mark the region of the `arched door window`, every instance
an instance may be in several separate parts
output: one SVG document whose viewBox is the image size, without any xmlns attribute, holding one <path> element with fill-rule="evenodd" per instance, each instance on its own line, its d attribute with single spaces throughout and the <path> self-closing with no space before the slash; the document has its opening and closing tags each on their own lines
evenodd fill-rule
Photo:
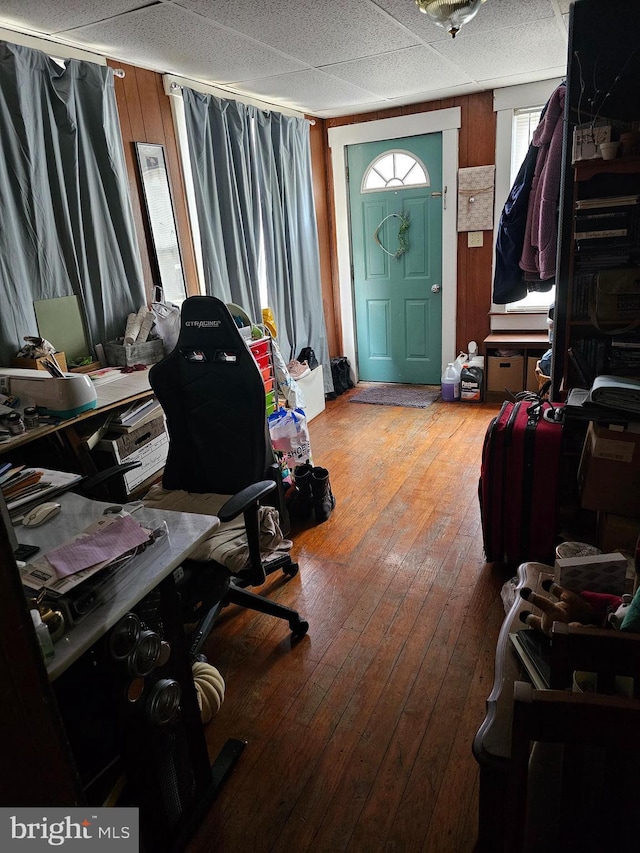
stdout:
<svg viewBox="0 0 640 853">
<path fill-rule="evenodd" d="M 411 153 L 399 150 L 385 152 L 374 160 L 365 171 L 362 181 L 361 192 L 374 192 L 397 189 L 399 187 L 409 187 L 430 186 L 430 178 L 427 170 L 423 163 Z"/>
</svg>

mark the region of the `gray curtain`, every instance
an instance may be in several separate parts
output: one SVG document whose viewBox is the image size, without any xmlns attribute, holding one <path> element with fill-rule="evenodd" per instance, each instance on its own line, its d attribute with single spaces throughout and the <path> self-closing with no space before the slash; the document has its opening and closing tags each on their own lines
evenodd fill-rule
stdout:
<svg viewBox="0 0 640 853">
<path fill-rule="evenodd" d="M 311 346 L 323 368 L 325 391 L 333 391 L 322 300 L 317 229 L 313 193 L 308 121 L 299 119 L 183 89 L 186 122 L 205 270 L 205 285 L 208 293 L 243 306 L 255 320 L 260 321 L 259 265 L 262 257 L 266 272 L 268 301 L 273 311 L 278 331 L 278 344 L 286 361 L 296 357 L 304 346 Z"/>
<path fill-rule="evenodd" d="M 111 68 L 69 59 L 64 68 L 42 52 L 0 41 L 0 271 L 0 363 L 5 363 L 23 344 L 23 336 L 38 334 L 33 301 L 76 294 L 86 326 L 85 332 L 89 346 L 105 342 L 123 333 L 127 315 L 146 303 L 138 246 L 135 233 Z"/>
<path fill-rule="evenodd" d="M 260 231 L 260 208 L 252 170 L 251 121 L 249 111 L 241 104 L 206 95 L 184 88 L 183 97 L 189 148 L 202 250 L 206 293 L 241 306 L 255 322 L 261 322 L 258 270 L 258 238 Z"/>
</svg>

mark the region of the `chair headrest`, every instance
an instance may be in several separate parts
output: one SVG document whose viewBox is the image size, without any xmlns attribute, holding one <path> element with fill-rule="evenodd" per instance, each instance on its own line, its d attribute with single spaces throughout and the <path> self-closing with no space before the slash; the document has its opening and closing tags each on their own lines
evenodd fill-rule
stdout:
<svg viewBox="0 0 640 853">
<path fill-rule="evenodd" d="M 244 342 L 241 334 L 226 304 L 216 297 L 210 296 L 195 296 L 187 298 L 182 304 L 181 313 L 181 325 L 177 344 L 177 348 L 209 349 L 213 346 L 217 349 L 233 348 L 237 349 Z"/>
</svg>

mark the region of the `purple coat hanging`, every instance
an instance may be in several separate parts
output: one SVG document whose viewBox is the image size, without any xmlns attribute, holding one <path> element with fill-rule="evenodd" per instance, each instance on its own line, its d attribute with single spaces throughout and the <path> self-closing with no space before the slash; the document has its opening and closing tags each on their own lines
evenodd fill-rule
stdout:
<svg viewBox="0 0 640 853">
<path fill-rule="evenodd" d="M 547 109 L 532 138 L 532 143 L 538 146 L 536 166 L 529 196 L 527 222 L 520 265 L 525 274 L 525 279 L 544 281 L 555 278 L 558 228 L 558 209 L 563 147 L 564 110 L 566 86 L 562 83 L 556 89 L 549 100 Z"/>
</svg>

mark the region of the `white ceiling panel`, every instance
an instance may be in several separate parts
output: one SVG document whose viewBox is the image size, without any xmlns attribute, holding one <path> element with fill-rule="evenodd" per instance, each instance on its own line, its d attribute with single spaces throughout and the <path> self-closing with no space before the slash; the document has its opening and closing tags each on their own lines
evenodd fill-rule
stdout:
<svg viewBox="0 0 640 853">
<path fill-rule="evenodd" d="M 342 107 L 344 112 L 349 112 L 349 107 L 353 105 L 363 106 L 379 100 L 379 95 L 362 89 L 316 69 L 312 69 L 303 72 L 264 79 L 246 81 L 235 88 L 248 94 L 253 93 L 269 102 L 282 102 L 286 100 L 285 105 L 297 109 L 302 109 L 302 105 L 306 103 L 310 104 L 309 110 L 313 112 L 332 107 Z"/>
<path fill-rule="evenodd" d="M 449 42 L 439 42 L 435 48 L 448 60 L 454 62 L 476 80 L 498 79 L 505 76 L 537 70 L 557 69 L 566 64 L 566 43 L 559 30 L 555 19 L 548 19 L 538 24 L 533 31 L 528 25 L 522 25 L 496 30 L 469 34 L 466 41 L 464 55 L 457 52 L 457 39 Z"/>
<path fill-rule="evenodd" d="M 287 55 L 242 37 L 168 4 L 158 4 L 102 23 L 80 28 L 74 32 L 78 37 L 89 42 L 94 50 L 101 51 L 120 59 L 131 57 L 134 64 L 155 68 L 162 67 L 168 72 L 210 81 L 214 80 L 222 84 L 264 75 L 268 77 L 304 68 L 303 64 Z"/>
<path fill-rule="evenodd" d="M 386 98 L 397 98 L 421 92 L 427 89 L 438 89 L 472 82 L 470 76 L 456 66 L 445 61 L 428 46 L 420 46 L 381 55 L 325 67 L 323 70 L 332 75 L 342 78 Z"/>
<path fill-rule="evenodd" d="M 234 0 L 233 4 L 225 0 L 181 0 L 185 6 L 244 34 L 284 51 L 316 67 L 359 57 L 369 56 L 417 44 L 418 38 L 385 14 L 369 0 L 267 0 L 257 3 L 253 0 Z"/>
<path fill-rule="evenodd" d="M 0 0 L 0 19 L 4 25 L 30 29 L 51 35 L 65 30 L 97 22 L 148 5 L 148 0 L 107 0 L 103 3 L 99 0 L 64 0 L 64 2 L 52 2 L 52 0 Z"/>
<path fill-rule="evenodd" d="M 424 101 L 564 75 L 566 67 L 567 14 L 570 0 L 486 0 L 473 20 L 463 27 L 455 39 L 418 10 L 414 0 L 261 0 L 84 0 L 0 0 L 0 26 L 49 38 L 120 61 L 213 86 L 321 116 L 337 116 Z"/>
</svg>

